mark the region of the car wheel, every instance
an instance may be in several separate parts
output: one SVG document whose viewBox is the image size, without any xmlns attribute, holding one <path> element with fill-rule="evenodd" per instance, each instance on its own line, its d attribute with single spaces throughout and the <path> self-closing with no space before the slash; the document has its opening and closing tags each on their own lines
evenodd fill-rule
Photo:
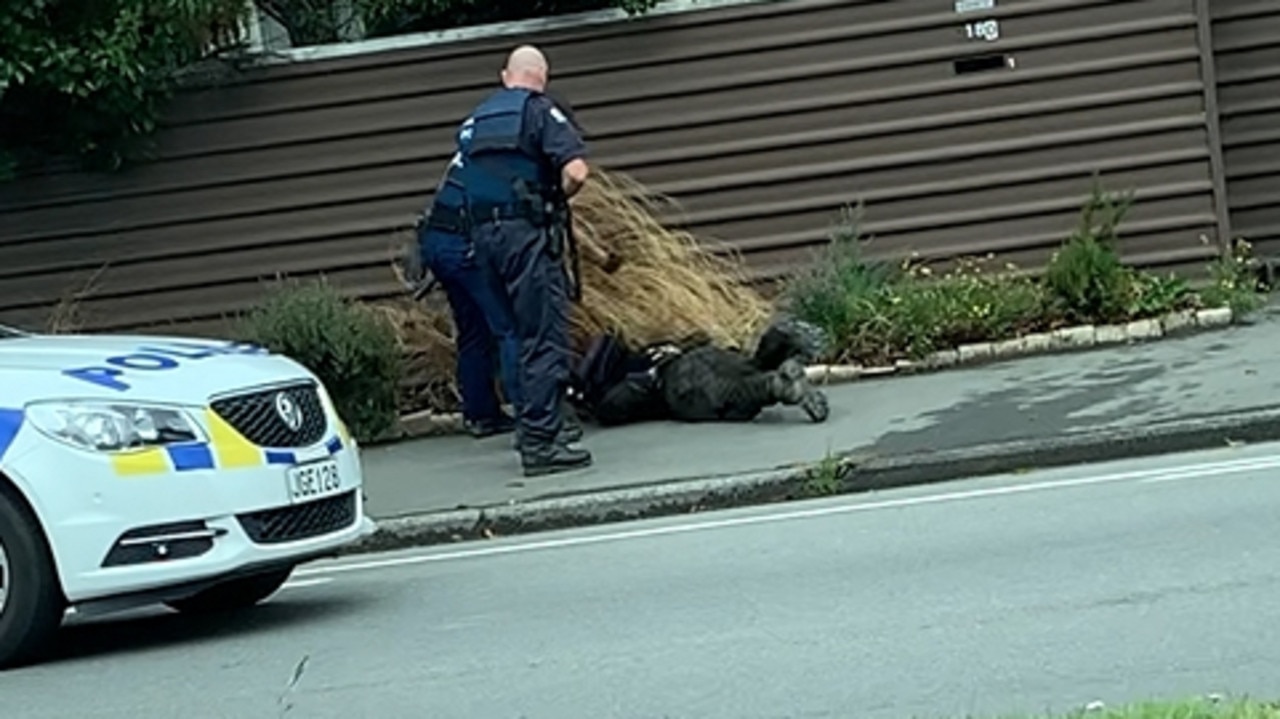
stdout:
<svg viewBox="0 0 1280 719">
<path fill-rule="evenodd" d="M 165 603 L 170 608 L 183 613 L 204 614 L 240 610 L 249 608 L 268 598 L 282 587 L 293 571 L 293 567 L 286 568 L 226 581 L 211 587 L 191 596 L 178 600 L 172 600 Z"/>
<path fill-rule="evenodd" d="M 12 668 L 41 659 L 61 624 L 66 605 L 62 595 L 50 551 L 38 524 L 25 508 L 0 486 L 0 669 Z"/>
</svg>

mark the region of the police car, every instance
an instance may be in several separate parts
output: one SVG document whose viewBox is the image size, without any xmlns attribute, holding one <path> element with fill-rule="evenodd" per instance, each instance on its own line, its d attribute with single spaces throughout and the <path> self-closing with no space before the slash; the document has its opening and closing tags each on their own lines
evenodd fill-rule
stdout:
<svg viewBox="0 0 1280 719">
<path fill-rule="evenodd" d="M 222 611 L 253 606 L 281 588 L 296 565 L 335 553 L 340 547 L 374 531 L 364 512 L 359 448 L 346 429 L 321 381 L 294 361 L 243 343 L 149 336 L 51 336 L 30 334 L 0 326 L 0 669 L 38 658 L 70 611 L 82 616 L 160 603 L 182 612 Z"/>
</svg>

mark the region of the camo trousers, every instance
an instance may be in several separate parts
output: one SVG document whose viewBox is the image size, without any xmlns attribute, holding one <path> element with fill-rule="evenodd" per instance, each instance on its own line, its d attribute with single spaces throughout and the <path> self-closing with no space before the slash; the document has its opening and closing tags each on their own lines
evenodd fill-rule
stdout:
<svg viewBox="0 0 1280 719">
<path fill-rule="evenodd" d="M 673 419 L 689 422 L 706 421 L 751 421 L 765 408 L 779 401 L 774 374 L 760 371 L 748 357 L 709 345 L 702 345 L 674 358 L 662 368 L 661 376 L 665 402 Z"/>
</svg>

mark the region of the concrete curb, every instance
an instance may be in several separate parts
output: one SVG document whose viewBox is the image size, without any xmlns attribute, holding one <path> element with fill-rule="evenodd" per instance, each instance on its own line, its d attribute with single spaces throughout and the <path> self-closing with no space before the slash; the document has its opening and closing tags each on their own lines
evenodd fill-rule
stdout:
<svg viewBox="0 0 1280 719">
<path fill-rule="evenodd" d="M 379 520 L 378 532 L 343 552 L 353 554 L 439 544 L 736 507 L 930 484 L 969 477 L 1141 457 L 1280 439 L 1280 406 L 1235 413 L 1189 417 L 1131 428 L 1108 428 L 1070 434 L 1046 440 L 1017 440 L 965 448 L 887 457 L 859 457 L 856 452 L 839 455 L 829 474 L 816 465 L 794 466 L 727 476 L 693 478 L 563 497 L 548 497 L 521 503 Z"/>
<path fill-rule="evenodd" d="M 918 362 L 899 360 L 894 365 L 873 367 L 857 365 L 814 365 L 806 368 L 810 382 L 825 386 L 844 384 L 865 379 L 931 372 L 1029 357 L 1078 351 L 1178 337 L 1229 327 L 1239 319 L 1229 307 L 1174 312 L 1164 316 L 1116 325 L 1088 325 L 1067 327 L 1044 333 L 1035 333 L 999 342 L 977 343 L 937 352 Z M 460 434 L 464 432 L 460 413 L 439 414 L 425 410 L 400 417 L 400 429 L 394 436 L 380 440 L 377 444 L 388 444 L 409 439 Z"/>
</svg>

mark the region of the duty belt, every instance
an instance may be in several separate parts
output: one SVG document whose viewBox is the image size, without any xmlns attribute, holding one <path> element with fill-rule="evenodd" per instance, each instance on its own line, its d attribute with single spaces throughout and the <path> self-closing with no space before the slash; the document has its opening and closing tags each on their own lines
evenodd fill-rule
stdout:
<svg viewBox="0 0 1280 719">
<path fill-rule="evenodd" d="M 471 221 L 477 224 L 498 220 L 523 219 L 531 221 L 536 225 L 544 225 L 550 218 L 549 214 L 540 208 L 529 203 L 495 203 L 477 202 L 471 204 L 468 214 Z"/>
<path fill-rule="evenodd" d="M 465 235 L 467 232 L 467 217 L 465 212 L 460 208 L 441 206 L 434 206 L 426 218 L 426 228 Z"/>
</svg>

